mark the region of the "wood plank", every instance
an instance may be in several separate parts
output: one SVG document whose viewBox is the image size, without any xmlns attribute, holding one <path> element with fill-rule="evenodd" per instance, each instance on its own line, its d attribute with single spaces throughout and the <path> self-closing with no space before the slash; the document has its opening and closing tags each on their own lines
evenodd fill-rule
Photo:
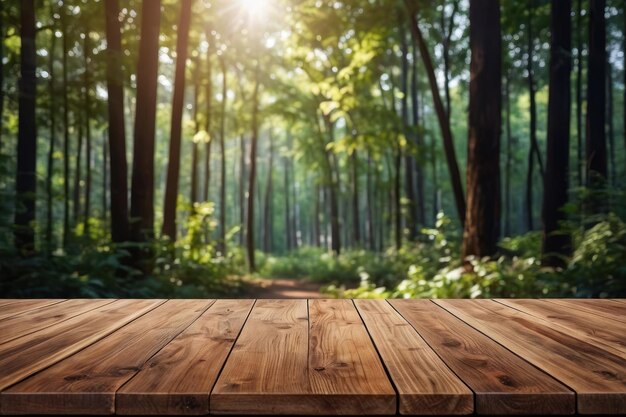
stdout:
<svg viewBox="0 0 626 417">
<path fill-rule="evenodd" d="M 584 414 L 626 414 L 626 360 L 577 338 L 570 332 L 563 332 L 549 327 L 536 318 L 491 300 L 436 300 L 438 304 L 466 322 L 553 376 L 576 391 L 577 397 L 578 412 Z"/>
<path fill-rule="evenodd" d="M 388 303 L 382 300 L 353 300 L 381 356 L 399 395 L 399 414 L 415 415 L 434 414 L 446 415 L 471 414 L 474 409 L 474 399 L 472 391 L 456 376 L 419 335 Z"/>
<path fill-rule="evenodd" d="M 28 311 L 38 309 L 50 305 L 60 303 L 64 301 L 63 299 L 27 299 L 23 300 L 18 300 L 14 302 L 10 302 L 0 307 L 0 320 L 9 317 L 17 315 Z"/>
<path fill-rule="evenodd" d="M 119 300 L 105 306 L 41 330 L 0 345 L 0 391 L 35 373 L 67 357 L 102 338 L 147 312 L 163 302 L 158 300 Z"/>
<path fill-rule="evenodd" d="M 626 323 L 626 306 L 619 303 L 609 303 L 604 300 L 592 299 L 546 299 L 546 301 L 557 304 L 568 309 L 573 309 L 583 311 L 587 313 L 598 315 L 610 319 Z"/>
<path fill-rule="evenodd" d="M 576 337 L 586 342 L 608 350 L 619 356 L 626 357 L 626 324 L 597 315 L 587 313 L 577 309 L 570 309 L 544 300 L 528 299 L 498 299 L 496 301 L 543 320 L 549 325 L 564 332 L 576 332 Z"/>
<path fill-rule="evenodd" d="M 215 414 L 298 414 L 309 410 L 316 404 L 307 400 L 309 396 L 308 371 L 308 316 L 306 300 L 257 300 L 213 390 L 210 399 L 210 413 Z M 321 406 L 320 413 L 326 409 Z"/>
<path fill-rule="evenodd" d="M 210 412 L 217 414 L 395 414 L 395 393 L 386 375 L 374 348 L 353 304 L 348 300 L 315 300 L 310 302 L 310 327 L 306 300 L 258 300 L 254 307 L 212 392 L 210 402 Z"/>
<path fill-rule="evenodd" d="M 140 367 L 195 320 L 212 304 L 214 300 L 170 300 L 99 341 L 72 356 L 2 392 L 2 413 L 10 414 L 113 414 L 115 410 L 115 392 L 139 371 Z"/>
<path fill-rule="evenodd" d="M 123 386 L 116 394 L 116 414 L 131 415 L 200 415 L 209 413 L 209 395 L 232 347 L 254 303 L 254 300 L 218 300 L 200 317 L 189 327 L 166 346 L 143 366 L 136 376 Z"/>
<path fill-rule="evenodd" d="M 351 300 L 316 299 L 309 301 L 309 374 L 312 392 L 321 396 L 343 397 L 332 409 L 338 414 L 396 414 L 396 395 L 368 333 L 354 305 Z"/>
<path fill-rule="evenodd" d="M 573 392 L 519 357 L 428 300 L 389 300 L 390 304 L 409 322 L 440 357 L 474 392 L 476 397 L 475 409 L 478 414 L 572 414 L 575 410 L 575 397 Z"/>
<path fill-rule="evenodd" d="M 0 345 L 22 336 L 26 335 L 87 312 L 104 306 L 115 301 L 114 299 L 104 299 L 100 300 L 90 299 L 76 299 L 54 304 L 26 312 L 0 320 Z"/>
</svg>

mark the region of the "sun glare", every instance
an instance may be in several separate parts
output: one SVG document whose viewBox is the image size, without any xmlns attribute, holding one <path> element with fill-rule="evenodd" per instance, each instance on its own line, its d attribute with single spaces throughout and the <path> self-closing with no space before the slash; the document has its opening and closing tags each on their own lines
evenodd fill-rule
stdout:
<svg viewBox="0 0 626 417">
<path fill-rule="evenodd" d="M 240 4 L 242 9 L 247 13 L 250 18 L 255 19 L 259 19 L 263 18 L 267 14 L 269 7 L 270 0 L 240 0 Z"/>
</svg>

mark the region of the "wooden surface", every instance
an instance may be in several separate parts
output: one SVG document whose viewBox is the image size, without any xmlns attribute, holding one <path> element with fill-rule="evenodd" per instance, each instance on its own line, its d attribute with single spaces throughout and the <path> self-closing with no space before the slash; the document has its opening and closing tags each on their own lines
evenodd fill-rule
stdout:
<svg viewBox="0 0 626 417">
<path fill-rule="evenodd" d="M 208 414 L 393 415 L 509 415 L 626 414 L 626 302 L 622 300 L 301 300 L 0 300 L 0 414 L 35 414 L 203 415 Z"/>
</svg>

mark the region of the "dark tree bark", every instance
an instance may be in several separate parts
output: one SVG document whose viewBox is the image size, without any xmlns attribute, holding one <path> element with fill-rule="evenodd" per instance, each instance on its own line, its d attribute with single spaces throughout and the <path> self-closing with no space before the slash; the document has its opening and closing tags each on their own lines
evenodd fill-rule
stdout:
<svg viewBox="0 0 626 417">
<path fill-rule="evenodd" d="M 533 201 L 533 186 L 534 162 L 536 157 L 539 167 L 540 172 L 542 179 L 544 176 L 544 170 L 536 134 L 537 128 L 536 95 L 534 77 L 533 62 L 532 60 L 534 48 L 533 26 L 534 4 L 534 0 L 529 0 L 527 26 L 527 61 L 528 83 L 530 102 L 530 147 L 528 157 L 528 164 L 526 184 L 527 222 L 528 230 L 534 230 Z"/>
<path fill-rule="evenodd" d="M 404 0 L 409 12 L 410 25 L 413 36 L 418 45 L 422 59 L 428 78 L 435 108 L 440 126 L 449 173 L 457 212 L 462 225 L 465 219 L 465 207 L 466 205 L 462 183 L 454 146 L 454 142 L 450 125 L 445 109 L 442 102 L 431 57 L 420 29 L 418 25 L 416 16 L 413 12 L 408 0 Z"/>
<path fill-rule="evenodd" d="M 35 235 L 34 224 L 36 212 L 36 162 L 37 150 L 35 105 L 36 107 L 36 85 L 35 4 L 34 0 L 22 0 L 20 14 L 20 36 L 21 40 L 20 57 L 19 102 L 16 185 L 16 204 L 14 224 L 15 247 L 22 256 L 34 253 L 35 248 Z"/>
<path fill-rule="evenodd" d="M 73 225 L 79 224 L 81 211 L 81 186 L 82 166 L 82 162 L 84 131 L 84 124 L 83 113 L 80 109 L 75 113 L 76 117 L 76 124 L 78 125 L 77 134 L 78 138 L 77 149 L 75 161 L 73 195 Z"/>
<path fill-rule="evenodd" d="M 69 49 L 67 21 L 67 6 L 63 4 L 60 11 L 61 18 L 62 38 L 62 46 L 63 50 L 62 61 L 63 68 L 62 73 L 63 105 L 63 124 L 64 128 L 63 149 L 63 171 L 64 203 L 63 226 L 62 245 L 65 249 L 69 244 L 70 226 L 70 181 L 69 130 L 69 113 L 68 80 L 68 61 Z"/>
<path fill-rule="evenodd" d="M 182 0 L 180 17 L 177 30 L 176 63 L 170 133 L 169 154 L 166 185 L 163 217 L 162 234 L 172 241 L 176 241 L 176 214 L 180 169 L 182 118 L 184 101 L 185 81 L 189 28 L 192 0 Z"/>
<path fill-rule="evenodd" d="M 450 81 L 450 49 L 451 39 L 454 29 L 454 21 L 458 8 L 459 0 L 454 0 L 452 3 L 452 10 L 448 18 L 448 22 L 446 25 L 445 0 L 442 5 L 442 11 L 440 17 L 440 22 L 443 40 L 442 43 L 442 50 L 444 69 L 444 88 L 446 103 L 446 113 L 448 120 L 450 120 L 451 114 L 451 101 L 449 85 Z"/>
<path fill-rule="evenodd" d="M 86 166 L 85 183 L 84 218 L 84 235 L 89 236 L 89 220 L 91 209 L 92 172 L 92 148 L 91 125 L 91 101 L 90 90 L 91 86 L 90 71 L 90 56 L 91 46 L 89 36 L 88 30 L 85 34 L 83 46 L 84 52 L 84 83 L 85 123 Z"/>
<path fill-rule="evenodd" d="M 408 57 L 408 44 L 404 27 L 404 22 L 400 19 L 400 28 L 401 62 L 401 87 L 402 91 L 401 108 L 401 116 L 404 134 L 407 142 L 412 142 L 413 137 L 409 130 L 409 119 L 408 98 L 409 94 L 408 77 L 409 70 Z M 404 183 L 405 187 L 405 194 L 407 202 L 407 208 L 405 217 L 406 227 L 408 230 L 408 237 L 409 241 L 414 241 L 416 237 L 417 233 L 415 210 L 416 201 L 414 179 L 414 159 L 410 151 L 405 152 L 404 158 L 405 168 L 405 179 Z"/>
<path fill-rule="evenodd" d="M 203 187 L 204 193 L 204 201 L 209 201 L 210 181 L 210 167 L 212 139 L 211 132 L 212 108 L 212 70 L 210 56 L 210 48 L 207 49 L 206 62 L 207 71 L 206 78 L 206 87 L 205 118 L 205 130 L 209 138 L 205 145 L 204 164 L 204 183 Z"/>
<path fill-rule="evenodd" d="M 49 118 L 50 122 L 49 127 L 50 136 L 49 141 L 49 147 L 47 157 L 46 197 L 46 231 L 45 235 L 46 251 L 49 255 L 52 251 L 54 246 L 53 227 L 54 220 L 53 211 L 53 194 L 54 156 L 56 141 L 56 115 L 57 111 L 56 104 L 56 97 L 54 64 L 56 48 L 56 36 L 52 34 L 51 39 L 51 43 L 49 52 L 48 69 L 49 76 L 48 80 L 49 104 Z M 54 13 L 54 9 L 51 5 L 50 10 L 52 16 Z M 3 58 L 0 53 L 0 60 Z M 1 111 L 0 113 L 0 121 L 1 119 Z"/>
<path fill-rule="evenodd" d="M 272 235 L 271 222 L 272 214 L 273 172 L 274 143 L 271 128 L 269 134 L 269 154 L 267 178 L 266 185 L 264 206 L 263 237 L 263 249 L 265 253 L 270 253 L 272 250 Z"/>
<path fill-rule="evenodd" d="M 360 223 L 360 215 L 359 215 L 361 208 L 359 205 L 359 189 L 358 162 L 357 151 L 354 149 L 350 157 L 351 162 L 352 202 L 353 235 L 354 243 L 358 248 L 361 244 Z"/>
<path fill-rule="evenodd" d="M 607 60 L 606 67 L 607 71 L 607 131 L 606 132 L 608 136 L 608 161 L 610 166 L 608 178 L 610 178 L 609 184 L 616 185 L 616 173 L 617 169 L 615 161 L 615 142 L 614 133 L 613 110 L 613 83 L 612 64 Z"/>
<path fill-rule="evenodd" d="M 463 256 L 475 255 L 481 257 L 496 254 L 500 222 L 500 173 L 499 169 L 501 114 L 501 49 L 500 6 L 498 0 L 486 0 L 479 3 L 475 1 L 470 2 L 470 46 L 471 50 L 468 154 L 467 177 L 467 212 L 465 222 L 463 245 Z"/>
<path fill-rule="evenodd" d="M 589 12 L 589 30 L 587 100 L 586 153 L 587 181 L 587 186 L 591 188 L 596 189 L 604 187 L 607 177 L 607 156 L 605 132 L 606 80 L 606 30 L 604 13 L 605 9 L 605 0 L 591 0 Z M 590 208 L 595 212 L 602 212 L 607 208 L 602 196 L 597 196 L 598 201 Z"/>
<path fill-rule="evenodd" d="M 240 179 L 239 188 L 240 218 L 240 223 L 243 230 L 246 217 L 245 201 L 245 189 L 246 183 L 245 179 L 247 175 L 246 172 L 246 146 L 244 134 L 240 134 Z M 242 229 L 242 234 L 240 232 L 240 243 L 243 247 L 244 243 L 244 234 Z"/>
<path fill-rule="evenodd" d="M 220 57 L 220 63 L 222 75 L 222 96 L 221 107 L 220 130 L 220 187 L 219 194 L 220 192 L 219 229 L 219 238 L 218 247 L 220 252 L 224 255 L 226 254 L 226 169 L 225 138 L 226 105 L 227 95 L 227 71 L 224 56 Z M 254 271 L 254 259 L 252 259 L 252 264 L 251 271 Z M 255 258 L 253 254 L 251 258 Z"/>
<path fill-rule="evenodd" d="M 504 225 L 505 229 L 504 236 L 510 236 L 511 232 L 511 180 L 512 160 L 513 156 L 512 149 L 511 113 L 510 104 L 510 73 L 508 70 L 505 79 L 505 95 L 506 117 L 506 136 L 507 140 L 506 147 L 505 178 L 505 220 Z"/>
<path fill-rule="evenodd" d="M 577 164 L 576 171 L 578 178 L 578 186 L 581 187 L 584 185 L 584 169 L 585 163 L 583 155 L 584 153 L 583 128 L 583 102 L 582 83 L 583 75 L 582 71 L 583 67 L 582 58 L 583 39 L 582 4 L 582 0 L 577 0 L 577 12 L 576 16 L 577 26 L 577 65 L 576 88 L 576 115 L 577 137 Z"/>
<path fill-rule="evenodd" d="M 418 80 L 418 72 L 417 49 L 414 42 L 412 48 L 413 64 L 411 74 L 411 97 L 412 123 L 415 130 L 415 135 L 414 140 L 418 152 L 422 153 L 424 149 L 423 136 L 421 131 L 421 127 L 419 107 Z M 415 186 L 416 192 L 415 196 L 416 200 L 414 205 L 415 209 L 415 215 L 416 221 L 419 226 L 423 227 L 426 223 L 425 218 L 424 179 L 423 158 L 419 158 L 418 160 L 414 160 L 415 164 Z"/>
<path fill-rule="evenodd" d="M 107 43 L 106 57 L 107 61 L 108 118 L 108 142 L 110 157 L 110 185 L 111 235 L 113 242 L 117 243 L 127 241 L 129 236 L 127 165 L 126 154 L 126 138 L 124 116 L 124 105 L 123 76 L 121 64 L 122 58 L 118 0 L 105 0 L 106 33 Z"/>
<path fill-rule="evenodd" d="M 563 208 L 566 203 L 569 184 L 569 148 L 571 97 L 571 85 L 570 81 L 571 71 L 571 0 L 551 0 L 551 20 L 550 73 L 548 117 L 546 173 L 544 183 L 543 214 L 544 227 L 543 240 L 543 260 L 545 264 L 555 266 L 565 266 L 564 257 L 571 253 L 571 237 L 563 232 L 558 232 L 560 223 L 566 218 Z"/>
<path fill-rule="evenodd" d="M 109 158 L 108 143 L 105 130 L 103 132 L 102 153 L 103 157 L 102 162 L 102 188 L 101 192 L 102 214 L 102 220 L 106 223 L 108 220 L 108 211 L 109 209 L 108 204 L 109 176 L 109 168 L 108 170 Z"/>
<path fill-rule="evenodd" d="M 367 153 L 366 182 L 366 218 L 365 229 L 367 246 L 369 250 L 374 251 L 375 249 L 375 234 L 373 212 L 374 208 L 373 207 L 374 201 L 372 195 L 372 176 L 371 169 L 372 163 L 371 150 L 368 146 Z"/>
<path fill-rule="evenodd" d="M 254 228 L 254 201 L 256 177 L 256 160 L 257 150 L 258 128 L 258 118 L 259 102 L 258 98 L 260 85 L 258 62 L 255 71 L 255 82 L 252 100 L 252 119 L 250 149 L 250 168 L 248 188 L 247 220 L 246 241 L 248 264 L 250 272 L 255 272 L 256 268 L 255 259 Z"/>
<path fill-rule="evenodd" d="M 141 242 L 152 239 L 154 235 L 154 165 L 155 133 L 159 36 L 160 12 L 161 0 L 151 0 L 142 2 L 141 31 L 137 69 L 136 103 L 133 153 L 132 176 L 131 211 L 132 225 L 131 229 L 133 240 Z"/>
</svg>

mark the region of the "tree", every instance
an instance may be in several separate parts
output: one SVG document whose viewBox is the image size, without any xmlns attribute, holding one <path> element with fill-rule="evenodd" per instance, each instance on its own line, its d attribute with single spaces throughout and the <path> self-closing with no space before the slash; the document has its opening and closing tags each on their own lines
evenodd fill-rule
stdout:
<svg viewBox="0 0 626 417">
<path fill-rule="evenodd" d="M 571 69 L 571 0 L 551 0 L 551 35 L 550 72 L 546 171 L 544 183 L 543 216 L 544 225 L 543 240 L 543 258 L 545 263 L 554 266 L 564 266 L 563 256 L 569 255 L 571 244 L 570 236 L 562 232 L 558 233 L 559 223 L 565 219 L 563 208 L 567 201 L 569 166 L 569 148 L 571 93 L 570 79 Z"/>
<path fill-rule="evenodd" d="M 70 162 L 69 151 L 70 147 L 69 128 L 69 118 L 68 75 L 69 38 L 67 23 L 67 5 L 63 4 L 61 8 L 62 46 L 63 51 L 62 60 L 62 69 L 63 111 L 63 127 L 64 131 L 63 144 L 63 178 L 64 196 L 63 233 L 62 244 L 65 249 L 69 243 L 70 223 Z"/>
<path fill-rule="evenodd" d="M 267 177 L 265 195 L 263 217 L 263 250 L 267 253 L 271 252 L 272 248 L 272 238 L 273 232 L 271 226 L 272 211 L 273 205 L 272 206 L 273 194 L 273 167 L 274 145 L 272 130 L 270 128 L 269 135 L 269 156 Z"/>
<path fill-rule="evenodd" d="M 250 272 L 255 272 L 256 268 L 255 259 L 254 228 L 254 200 L 256 180 L 256 162 L 258 134 L 259 90 L 259 63 L 255 63 L 255 72 L 254 89 L 252 97 L 252 119 L 250 149 L 250 167 L 248 189 L 247 214 L 246 241 L 247 256 L 249 269 Z"/>
<path fill-rule="evenodd" d="M 475 1 L 470 2 L 470 43 L 471 53 L 469 102 L 469 122 L 467 180 L 467 208 L 463 239 L 463 257 L 474 255 L 480 257 L 496 254 L 500 220 L 500 174 L 499 169 L 501 114 L 501 49 L 500 6 L 498 0 L 486 0 L 479 3 Z"/>
<path fill-rule="evenodd" d="M 181 12 L 177 30 L 176 63 L 170 134 L 169 155 L 163 217 L 162 233 L 173 241 L 176 239 L 176 210 L 180 169 L 182 122 L 182 116 L 184 100 L 185 82 L 185 74 L 192 1 L 188 0 L 183 0 L 181 6 Z"/>
<path fill-rule="evenodd" d="M 92 116 L 91 109 L 92 104 L 90 91 L 91 87 L 90 68 L 91 53 L 90 34 L 88 29 L 85 34 L 83 46 L 84 62 L 84 95 L 85 115 L 86 167 L 85 190 L 84 213 L 84 233 L 87 237 L 89 233 L 89 221 L 91 206 L 92 180 L 92 146 L 91 123 Z"/>
<path fill-rule="evenodd" d="M 418 23 L 416 16 L 410 5 L 408 0 L 405 0 L 409 14 L 411 32 L 419 48 L 421 57 L 424 64 L 424 68 L 427 74 L 434 104 L 440 126 L 448 168 L 453 191 L 455 204 L 461 224 L 463 224 L 465 219 L 466 203 L 456 156 L 453 138 L 449 120 L 442 102 L 431 57 L 420 29 Z"/>
<path fill-rule="evenodd" d="M 16 249 L 23 255 L 33 254 L 35 247 L 35 229 L 34 231 L 36 192 L 36 162 L 37 152 L 35 108 L 36 104 L 36 64 L 35 25 L 35 0 L 25 0 L 21 2 L 20 17 L 20 36 L 21 40 L 20 55 L 19 106 L 16 183 L 15 187 L 16 193 L 15 228 L 14 233 Z"/>
<path fill-rule="evenodd" d="M 590 0 L 589 15 L 589 29 L 587 101 L 586 152 L 587 186 L 593 189 L 601 189 L 605 185 L 607 177 L 607 157 L 605 132 L 606 82 L 606 32 L 604 12 L 605 8 L 605 0 Z M 599 195 L 595 197 L 600 200 L 593 204 L 592 211 L 601 212 L 605 210 L 604 198 Z"/>
<path fill-rule="evenodd" d="M 220 130 L 220 158 L 221 162 L 220 167 L 220 173 L 219 208 L 219 228 L 220 232 L 218 245 L 221 253 L 225 255 L 226 251 L 226 161 L 225 138 L 226 107 L 227 97 L 227 70 L 224 56 L 220 56 L 220 63 L 222 75 L 222 90 L 221 107 Z"/>
<path fill-rule="evenodd" d="M 110 172 L 110 203 L 111 219 L 110 225 L 112 241 L 117 243 L 127 241 L 129 237 L 127 166 L 126 153 L 126 139 L 124 117 L 124 107 L 123 76 L 121 64 L 122 57 L 120 28 L 118 19 L 119 13 L 118 0 L 104 0 L 105 10 L 107 47 L 106 56 L 107 64 L 108 118 L 108 137 Z"/>
<path fill-rule="evenodd" d="M 49 146 L 47 158 L 46 199 L 46 230 L 45 234 L 46 252 L 51 253 L 53 246 L 53 225 L 54 221 L 53 208 L 53 190 L 54 168 L 54 156 L 56 141 L 56 97 L 54 64 L 56 48 L 56 35 L 52 33 L 49 53 L 48 68 L 49 78 L 48 82 L 49 102 L 49 119 L 50 123 L 49 127 L 50 131 Z M 54 17 L 54 9 L 51 4 L 50 11 L 50 15 Z M 0 84 L 0 89 L 3 87 Z"/>
<path fill-rule="evenodd" d="M 131 233 L 134 241 L 143 242 L 152 239 L 154 234 L 154 165 L 155 131 L 159 37 L 160 12 L 161 0 L 144 0 L 142 4 L 141 42 L 140 40 L 136 80 L 136 102 L 133 151 L 131 206 Z"/>
</svg>

